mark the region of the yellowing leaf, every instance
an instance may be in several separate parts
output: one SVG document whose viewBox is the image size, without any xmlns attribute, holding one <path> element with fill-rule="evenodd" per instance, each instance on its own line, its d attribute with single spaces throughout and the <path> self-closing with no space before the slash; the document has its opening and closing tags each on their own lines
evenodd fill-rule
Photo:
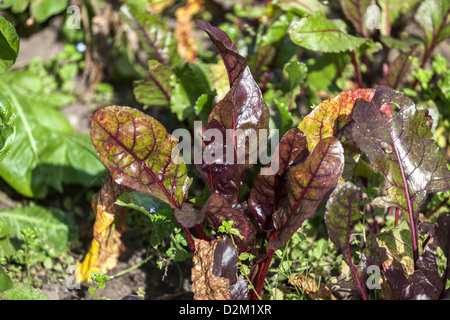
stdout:
<svg viewBox="0 0 450 320">
<path fill-rule="evenodd" d="M 306 276 L 305 274 L 294 274 L 296 275 L 289 276 L 288 280 L 291 285 L 297 286 L 306 294 L 309 299 L 314 300 L 318 299 L 329 300 L 338 300 L 333 294 L 331 290 L 323 283 L 321 283 L 312 276 L 310 275 Z"/>
<path fill-rule="evenodd" d="M 333 136 L 341 129 L 351 121 L 351 115 L 356 99 L 361 98 L 368 101 L 371 101 L 376 89 L 358 89 L 353 91 L 344 91 L 332 98 L 325 100 L 313 109 L 301 122 L 298 127 L 300 129 L 306 134 L 308 142 L 308 147 L 309 151 L 313 150 L 317 143 L 322 139 L 328 137 Z"/>
<path fill-rule="evenodd" d="M 195 40 L 192 35 L 193 33 L 193 26 L 192 19 L 194 15 L 204 10 L 203 4 L 203 0 L 188 0 L 186 5 L 176 10 L 175 15 L 177 21 L 175 28 L 175 36 L 178 41 L 178 46 L 177 48 L 178 52 L 182 58 L 191 63 L 193 63 L 197 56 L 197 45 Z"/>
<path fill-rule="evenodd" d="M 92 206 L 96 218 L 93 230 L 94 238 L 92 241 L 91 246 L 82 263 L 78 263 L 79 275 L 78 282 L 86 282 L 89 278 L 91 272 L 105 272 L 114 268 L 117 264 L 119 256 L 125 249 L 123 244 L 120 238 L 125 229 L 125 215 L 129 209 L 115 204 L 118 197 L 126 190 L 115 182 L 110 177 L 105 182 L 100 190 L 92 200 Z"/>
</svg>

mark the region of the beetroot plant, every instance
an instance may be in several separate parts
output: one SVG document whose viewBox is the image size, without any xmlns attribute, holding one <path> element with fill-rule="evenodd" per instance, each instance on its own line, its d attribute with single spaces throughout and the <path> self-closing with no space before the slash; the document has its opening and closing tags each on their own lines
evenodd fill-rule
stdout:
<svg viewBox="0 0 450 320">
<path fill-rule="evenodd" d="M 288 130 L 278 139 L 275 131 L 269 132 L 269 109 L 245 59 L 225 32 L 199 19 L 196 25 L 206 32 L 222 59 L 228 75 L 229 91 L 212 109 L 203 124 L 200 148 L 194 147 L 194 164 L 207 186 L 206 199 L 201 205 L 190 199 L 189 192 L 193 179 L 188 176 L 188 160 L 192 155 L 160 122 L 143 112 L 133 108 L 120 106 L 105 106 L 92 115 L 91 138 L 101 160 L 109 171 L 115 183 L 135 190 L 133 194 L 147 195 L 169 206 L 170 212 L 181 227 L 192 255 L 192 288 L 195 299 L 260 299 L 263 292 L 266 277 L 276 251 L 284 246 L 321 205 L 325 205 L 325 222 L 329 238 L 340 250 L 350 270 L 351 280 L 339 284 L 353 290 L 354 296 L 363 299 L 374 299 L 373 290 L 379 289 L 387 299 L 441 298 L 446 295 L 450 259 L 449 215 L 441 215 L 433 225 L 421 219 L 421 207 L 429 194 L 449 190 L 450 174 L 445 157 L 433 139 L 431 128 L 432 121 L 426 110 L 419 110 L 411 99 L 387 86 L 343 92 L 322 102 L 302 119 L 299 126 Z M 373 231 L 368 226 L 359 260 L 355 261 L 351 240 L 354 224 L 359 221 L 367 222 L 370 218 L 365 206 L 395 210 L 397 219 L 393 228 Z M 355 179 L 355 171 L 361 163 L 386 179 L 369 204 L 363 201 L 365 186 Z M 158 85 L 162 93 L 169 80 L 157 75 L 165 68 L 154 63 L 149 81 Z M 249 192 L 242 192 L 243 182 L 256 167 L 257 175 L 251 176 L 252 184 Z M 378 270 L 378 278 L 373 278 L 373 270 Z M 140 87 L 141 97 L 147 93 Z M 272 148 L 268 140 L 277 142 Z M 150 89 L 147 96 L 155 95 Z"/>
</svg>

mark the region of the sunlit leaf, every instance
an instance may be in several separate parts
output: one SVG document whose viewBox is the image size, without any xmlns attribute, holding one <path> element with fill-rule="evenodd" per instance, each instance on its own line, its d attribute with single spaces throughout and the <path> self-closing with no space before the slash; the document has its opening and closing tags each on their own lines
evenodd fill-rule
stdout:
<svg viewBox="0 0 450 320">
<path fill-rule="evenodd" d="M 350 35 L 337 24 L 331 20 L 327 19 L 323 13 L 319 12 L 315 12 L 307 17 L 302 18 L 301 20 L 293 24 L 289 30 L 289 34 L 292 41 L 299 46 L 315 51 L 332 52 L 338 52 L 355 50 L 357 48 L 367 41 L 366 39 Z"/>
<path fill-rule="evenodd" d="M 257 220 L 262 230 L 270 229 L 271 226 L 268 225 L 268 220 L 276 210 L 278 204 L 283 197 L 286 197 L 286 192 L 285 175 L 288 169 L 293 165 L 304 160 L 308 155 L 307 142 L 305 134 L 299 128 L 293 128 L 284 135 L 274 153 L 278 158 L 276 163 L 274 158 L 265 168 L 270 168 L 273 164 L 276 172 L 272 174 L 264 174 L 258 173 L 254 181 L 254 185 L 250 193 L 248 201 L 248 207 L 249 211 Z"/>
<path fill-rule="evenodd" d="M 308 149 L 311 151 L 321 139 L 328 137 L 335 136 L 338 132 L 340 130 L 352 121 L 352 111 L 356 100 L 360 98 L 369 101 L 371 101 L 376 89 L 358 89 L 354 91 L 344 91 L 335 97 L 327 99 L 314 108 L 308 115 L 304 117 L 298 127 L 300 129 L 305 133 L 308 141 Z"/>
<path fill-rule="evenodd" d="M 426 197 L 430 193 L 446 190 L 450 187 L 450 172 L 447 168 L 447 162 L 436 143 L 432 138 L 431 128 L 431 119 L 425 110 L 418 110 L 412 100 L 404 95 L 384 86 L 379 86 L 371 102 L 360 102 L 353 108 L 353 117 L 355 124 L 352 131 L 352 135 L 359 148 L 366 154 L 375 171 L 380 172 L 385 176 L 388 184 L 387 195 L 374 199 L 373 204 L 380 206 L 399 208 L 404 214 L 411 228 L 415 261 L 418 257 L 417 238 L 417 228 L 420 208 Z"/>
<path fill-rule="evenodd" d="M 2 49 L 0 52 L 0 74 L 6 72 L 15 62 L 17 58 L 19 50 L 19 37 L 16 31 L 12 25 L 7 19 L 0 15 L 0 46 Z"/>
<path fill-rule="evenodd" d="M 116 201 L 123 192 L 128 190 L 114 182 L 110 176 L 105 182 L 102 187 L 92 200 L 92 206 L 95 217 L 95 221 L 93 229 L 93 234 L 94 238 L 91 243 L 91 246 L 83 261 L 78 263 L 79 271 L 77 282 L 86 282 L 89 278 L 91 273 L 100 271 L 105 272 L 112 269 L 117 265 L 119 256 L 125 249 L 120 237 L 125 230 L 125 216 L 128 211 L 128 207 L 123 207 L 115 204 Z"/>
<path fill-rule="evenodd" d="M 332 188 L 336 187 L 343 171 L 344 161 L 344 152 L 341 144 L 335 137 L 328 137 L 320 141 L 313 150 L 306 160 L 298 164 L 291 166 L 287 173 L 287 180 L 288 188 L 287 199 L 282 210 L 277 211 L 274 217 L 275 223 L 278 230 L 278 237 L 269 243 L 269 248 L 275 250 L 282 247 L 301 226 L 304 221 L 314 215 L 319 205 L 324 197 Z"/>
<path fill-rule="evenodd" d="M 148 72 L 145 79 L 134 84 L 134 93 L 136 100 L 144 105 L 144 107 L 153 106 L 166 106 L 170 103 L 172 87 L 170 81 L 172 73 L 171 68 L 163 65 L 155 60 L 149 60 Z"/>
<path fill-rule="evenodd" d="M 110 172 L 113 178 L 117 183 L 154 196 L 167 203 L 174 208 L 179 207 L 185 202 L 192 179 L 187 176 L 186 167 L 179 153 L 172 151 L 177 147 L 178 141 L 168 133 L 163 125 L 151 117 L 136 109 L 127 107 L 109 106 L 98 110 L 92 117 L 91 138 L 100 158 Z"/>
</svg>

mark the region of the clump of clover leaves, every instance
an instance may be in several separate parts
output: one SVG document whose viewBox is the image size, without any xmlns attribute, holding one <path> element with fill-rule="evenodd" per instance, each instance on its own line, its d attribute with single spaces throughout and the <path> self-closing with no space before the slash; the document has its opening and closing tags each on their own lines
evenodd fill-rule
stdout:
<svg viewBox="0 0 450 320">
<path fill-rule="evenodd" d="M 354 293 L 363 299 L 369 299 L 366 283 L 368 266 L 376 265 L 383 269 L 382 276 L 391 288 L 391 297 L 406 299 L 421 297 L 438 298 L 445 294 L 448 265 L 443 274 L 439 274 L 434 252 L 437 246 L 449 258 L 448 216 L 439 217 L 438 223 L 421 230 L 420 209 L 428 194 L 448 190 L 450 185 L 450 175 L 445 158 L 434 141 L 430 130 L 431 119 L 426 110 L 418 110 L 412 100 L 386 86 L 344 92 L 324 101 L 302 120 L 298 127 L 290 129 L 282 136 L 270 162 L 255 177 L 249 195 L 241 199 L 241 187 L 249 169 L 254 165 L 250 159 L 267 151 L 266 146 L 248 147 L 248 139 L 238 139 L 238 130 L 252 129 L 259 138 L 268 138 L 270 112 L 244 58 L 226 33 L 206 22 L 196 20 L 197 26 L 206 32 L 220 55 L 227 71 L 230 89 L 223 99 L 217 103 L 208 116 L 205 130 L 214 129 L 225 136 L 231 130 L 233 137 L 219 145 L 205 137 L 202 162 L 195 165 L 209 188 L 210 196 L 200 208 L 187 201 L 192 180 L 181 157 L 176 159 L 178 142 L 158 120 L 134 108 L 118 106 L 103 107 L 92 116 L 91 138 L 100 158 L 115 182 L 157 199 L 170 206 L 177 221 L 181 226 L 193 255 L 192 281 L 195 299 L 258 299 L 261 295 L 267 273 L 275 251 L 283 247 L 308 218 L 313 216 L 321 204 L 326 202 L 325 222 L 329 237 L 341 250 L 351 272 L 352 282 L 343 284 L 354 289 Z M 354 264 L 350 249 L 353 224 L 364 216 L 360 207 L 362 190 L 352 182 L 355 170 L 361 158 L 366 159 L 374 171 L 382 174 L 386 181 L 385 193 L 371 201 L 371 205 L 386 208 L 397 208 L 405 220 L 393 229 L 367 235 L 358 265 Z M 419 244 L 419 233 L 424 230 L 435 239 L 424 247 Z M 238 150 L 244 150 L 244 162 L 236 162 Z M 224 156 L 211 161 L 204 160 L 217 154 Z M 268 168 L 277 168 L 274 172 L 266 174 Z M 230 153 L 235 159 L 225 158 Z"/>
</svg>

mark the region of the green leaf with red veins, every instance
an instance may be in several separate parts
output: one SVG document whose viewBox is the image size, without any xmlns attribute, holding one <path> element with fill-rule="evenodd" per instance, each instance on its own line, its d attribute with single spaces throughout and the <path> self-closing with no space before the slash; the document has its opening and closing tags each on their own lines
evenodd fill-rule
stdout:
<svg viewBox="0 0 450 320">
<path fill-rule="evenodd" d="M 363 215 L 359 208 L 360 194 L 360 188 L 359 188 L 350 182 L 346 182 L 335 188 L 326 205 L 325 222 L 329 237 L 334 244 L 341 250 L 345 261 L 350 268 L 353 279 L 362 296 L 366 299 L 365 284 L 361 282 L 352 259 L 350 243 L 352 242 L 351 235 L 353 229 L 352 225 L 357 221 L 362 219 Z"/>
<path fill-rule="evenodd" d="M 328 137 L 320 141 L 305 161 L 301 163 L 294 165 L 288 170 L 287 175 L 288 193 L 283 205 L 283 210 L 278 210 L 275 214 L 273 219 L 277 221 L 278 237 L 269 243 L 269 249 L 275 250 L 281 248 L 301 226 L 303 222 L 313 216 L 325 195 L 332 189 L 336 187 L 343 171 L 344 163 L 344 151 L 340 142 L 335 137 Z"/>
<path fill-rule="evenodd" d="M 353 110 L 353 117 L 355 124 L 352 130 L 352 135 L 360 150 L 366 154 L 374 170 L 381 172 L 388 182 L 387 195 L 374 200 L 372 204 L 384 207 L 395 207 L 401 209 L 404 213 L 412 232 L 414 262 L 418 257 L 417 236 L 416 232 L 419 218 L 419 210 L 426 197 L 430 193 L 446 190 L 450 188 L 450 172 L 447 168 L 447 162 L 435 141 L 432 139 L 431 126 L 431 120 L 426 110 L 418 110 L 410 98 L 387 87 L 379 86 L 371 102 L 365 102 L 357 103 Z"/>
<path fill-rule="evenodd" d="M 136 109 L 127 107 L 115 106 L 110 106 L 99 109 L 91 118 L 91 140 L 99 155 L 100 159 L 110 172 L 116 182 L 141 192 L 150 194 L 167 203 L 174 208 L 179 208 L 186 200 L 192 179 L 187 176 L 186 167 L 178 151 L 173 152 L 178 143 L 177 139 L 168 133 L 163 125 L 151 117 Z"/>
<path fill-rule="evenodd" d="M 276 174 L 262 174 L 260 170 L 254 181 L 254 185 L 250 193 L 248 201 L 248 207 L 249 211 L 256 219 L 262 231 L 271 229 L 272 225 L 268 225 L 270 217 L 275 212 L 280 199 L 286 197 L 285 179 L 285 175 L 287 171 L 291 166 L 304 160 L 309 154 L 307 147 L 306 135 L 298 128 L 293 128 L 286 133 L 281 140 L 272 158 L 271 163 L 265 166 L 268 168 L 274 165 L 277 169 Z M 278 159 L 273 158 L 277 155 Z"/>
</svg>

